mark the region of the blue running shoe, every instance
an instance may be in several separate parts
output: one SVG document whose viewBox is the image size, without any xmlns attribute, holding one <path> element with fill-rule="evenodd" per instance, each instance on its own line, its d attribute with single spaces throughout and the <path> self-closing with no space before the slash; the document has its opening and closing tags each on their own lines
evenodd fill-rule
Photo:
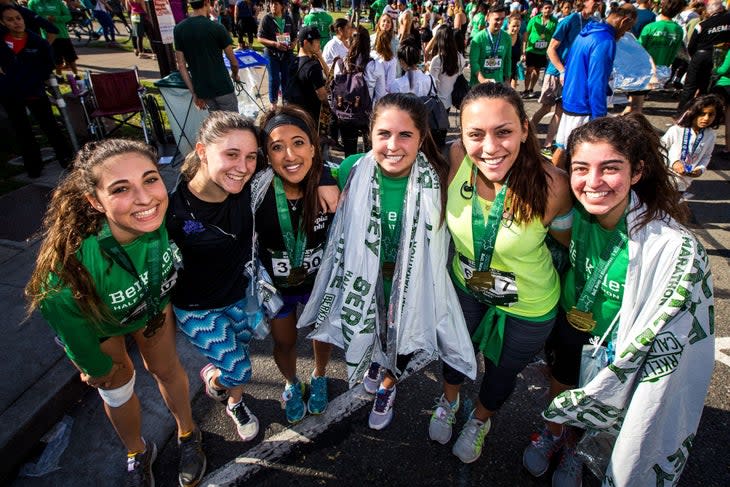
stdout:
<svg viewBox="0 0 730 487">
<path fill-rule="evenodd" d="M 327 377 L 325 376 L 316 377 L 312 376 L 310 380 L 310 389 L 309 398 L 307 404 L 307 408 L 310 414 L 317 415 L 321 414 L 326 410 L 328 403 L 328 388 Z"/>
<path fill-rule="evenodd" d="M 298 380 L 296 382 L 287 386 L 282 394 L 282 398 L 285 403 L 286 416 L 289 423 L 294 424 L 300 422 L 304 417 L 306 413 L 306 409 L 303 400 L 305 388 L 304 384 Z"/>
</svg>

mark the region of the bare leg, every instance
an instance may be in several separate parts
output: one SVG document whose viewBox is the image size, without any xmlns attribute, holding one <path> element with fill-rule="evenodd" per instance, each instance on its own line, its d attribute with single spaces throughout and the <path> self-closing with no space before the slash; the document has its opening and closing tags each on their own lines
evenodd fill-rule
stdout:
<svg viewBox="0 0 730 487">
<path fill-rule="evenodd" d="M 172 307 L 169 303 L 165 310 L 165 324 L 151 337 L 146 339 L 143 335 L 143 330 L 139 330 L 132 335 L 136 341 L 146 367 L 156 380 L 163 399 L 176 421 L 178 430 L 178 437 L 195 430 L 195 424 L 192 418 L 188 377 L 180 362 L 176 351 L 175 336 L 175 320 Z"/>
<path fill-rule="evenodd" d="M 559 103 L 555 105 L 555 109 L 554 114 L 549 123 L 547 132 L 545 140 L 545 147 L 549 146 L 553 143 L 558 130 L 559 125 L 562 114 L 563 113 L 561 104 Z"/>
<path fill-rule="evenodd" d="M 566 159 L 565 161 L 564 149 L 560 148 L 556 148 L 553 154 L 552 161 L 553 165 L 561 169 L 565 169 Z"/>
<path fill-rule="evenodd" d="M 315 340 L 312 340 L 313 345 L 315 364 L 314 375 L 317 377 L 321 377 L 326 375 L 326 368 L 329 361 L 332 349 L 332 344 Z"/>
<path fill-rule="evenodd" d="M 288 383 L 291 384 L 295 382 L 297 365 L 296 348 L 297 332 L 295 314 L 291 313 L 288 317 L 271 320 L 271 332 L 274 343 L 273 356 L 278 368 Z"/>
</svg>

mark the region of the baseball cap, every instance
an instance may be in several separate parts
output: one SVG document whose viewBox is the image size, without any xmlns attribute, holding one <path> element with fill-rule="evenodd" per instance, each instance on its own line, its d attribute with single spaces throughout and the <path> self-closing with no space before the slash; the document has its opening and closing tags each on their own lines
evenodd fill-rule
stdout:
<svg viewBox="0 0 730 487">
<path fill-rule="evenodd" d="M 304 26 L 300 29 L 298 36 L 298 41 L 301 45 L 305 40 L 310 42 L 317 39 L 321 39 L 321 35 L 317 27 L 312 25 Z"/>
</svg>

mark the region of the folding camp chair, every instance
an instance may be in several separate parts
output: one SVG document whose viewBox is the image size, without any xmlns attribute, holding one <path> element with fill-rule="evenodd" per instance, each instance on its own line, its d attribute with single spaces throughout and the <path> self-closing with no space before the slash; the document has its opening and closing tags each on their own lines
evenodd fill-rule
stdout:
<svg viewBox="0 0 730 487">
<path fill-rule="evenodd" d="M 95 73 L 87 72 L 87 78 L 89 82 L 89 92 L 80 97 L 87 120 L 89 135 L 98 140 L 109 136 L 124 125 L 141 128 L 143 132 L 146 143 L 151 143 L 151 131 L 148 126 L 150 116 L 147 106 L 145 89 L 140 82 L 136 65 L 133 69 L 108 73 Z M 138 126 L 130 121 L 138 113 L 141 117 L 141 122 Z M 114 127 L 109 129 L 104 119 L 113 121 Z"/>
</svg>

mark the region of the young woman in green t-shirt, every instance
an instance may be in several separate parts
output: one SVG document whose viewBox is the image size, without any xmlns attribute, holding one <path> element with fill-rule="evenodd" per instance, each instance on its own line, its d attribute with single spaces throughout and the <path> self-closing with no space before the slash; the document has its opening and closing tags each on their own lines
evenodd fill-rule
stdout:
<svg viewBox="0 0 730 487">
<path fill-rule="evenodd" d="M 553 485 L 580 485 L 583 465 L 575 450 L 580 428 L 607 432 L 617 437 L 604 482 L 613 485 L 652 485 L 660 474 L 669 471 L 678 476 L 683 468 L 671 460 L 678 451 L 686 456 L 687 439 L 695 435 L 713 367 L 712 281 L 706 253 L 697 239 L 681 224 L 688 218 L 665 162 L 661 142 L 651 124 L 640 114 L 596 119 L 572 132 L 566 146 L 572 191 L 577 201 L 570 245 L 571 267 L 564 279 L 556 325 L 546 346 L 552 376 L 550 393 L 555 399 L 542 416 L 548 421 L 543 432 L 534 435 L 523 456 L 524 466 L 535 476 L 544 475 L 555 455 L 561 454 L 560 462 L 553 474 Z"/>
<path fill-rule="evenodd" d="M 35 268 L 26 289 L 31 311 L 39 308 L 63 344 L 67 355 L 80 371 L 82 381 L 98 390 L 104 402 L 105 411 L 127 450 L 128 485 L 150 485 L 154 483 L 151 467 L 156 455 L 156 445 L 142 438 L 140 401 L 134 392 L 135 370 L 126 348 L 125 338 L 129 334 L 136 343 L 147 369 L 153 376 L 168 407 L 176 420 L 180 454 L 179 485 L 196 485 L 204 473 L 206 462 L 201 446 L 202 436 L 192 419 L 188 379 L 176 353 L 175 338 L 175 320 L 169 300 L 177 276 L 178 250 L 170 242 L 163 222 L 168 204 L 166 189 L 156 165 L 157 155 L 145 143 L 111 138 L 100 143 L 88 143 L 78 154 L 71 170 L 53 193 L 43 224 L 44 237 Z"/>
</svg>

